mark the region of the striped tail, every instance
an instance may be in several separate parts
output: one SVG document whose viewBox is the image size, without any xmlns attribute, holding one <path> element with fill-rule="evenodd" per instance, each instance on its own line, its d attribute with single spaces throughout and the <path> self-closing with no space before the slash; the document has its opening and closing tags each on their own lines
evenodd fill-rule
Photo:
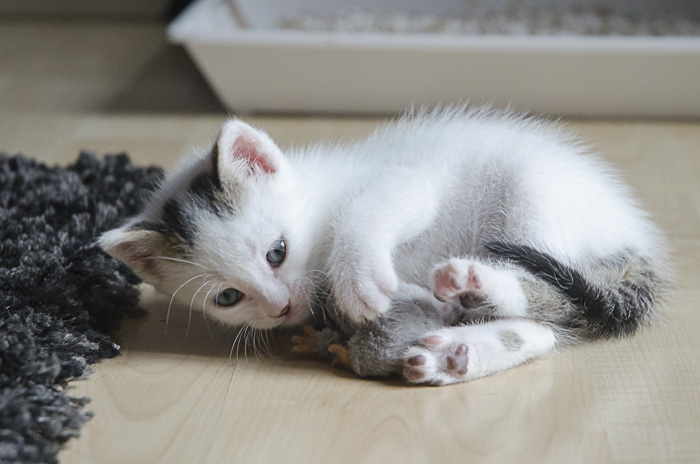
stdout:
<svg viewBox="0 0 700 464">
<path fill-rule="evenodd" d="M 595 279 L 605 283 L 592 284 L 579 272 L 559 262 L 551 256 L 524 245 L 519 245 L 503 242 L 493 242 L 485 246 L 492 253 L 513 262 L 554 287 L 575 305 L 576 309 L 563 317 L 550 322 L 572 331 L 578 336 L 586 338 L 598 338 L 619 337 L 633 334 L 650 318 L 663 288 L 663 281 L 648 261 L 632 255 L 601 264 L 601 270 L 606 279 Z"/>
</svg>

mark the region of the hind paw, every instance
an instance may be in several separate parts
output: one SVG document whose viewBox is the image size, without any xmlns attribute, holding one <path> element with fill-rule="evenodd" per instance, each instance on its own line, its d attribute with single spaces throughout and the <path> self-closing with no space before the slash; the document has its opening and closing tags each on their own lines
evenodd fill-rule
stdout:
<svg viewBox="0 0 700 464">
<path fill-rule="evenodd" d="M 418 345 L 409 348 L 404 360 L 403 374 L 406 380 L 411 383 L 424 383 L 436 385 L 442 385 L 465 381 L 469 370 L 469 347 L 461 341 L 455 341 L 442 334 L 432 334 L 423 338 Z"/>
</svg>

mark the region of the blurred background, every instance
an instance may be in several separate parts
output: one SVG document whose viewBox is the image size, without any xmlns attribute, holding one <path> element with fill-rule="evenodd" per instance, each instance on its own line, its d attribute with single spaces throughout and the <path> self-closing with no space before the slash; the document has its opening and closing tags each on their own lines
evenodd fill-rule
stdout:
<svg viewBox="0 0 700 464">
<path fill-rule="evenodd" d="M 102 113 L 197 113 L 363 115 L 392 115 L 412 105 L 446 104 L 458 101 L 493 104 L 566 117 L 663 118 L 694 118 L 700 116 L 700 92 L 695 91 L 700 71 L 700 5 L 697 0 L 389 0 L 192 0 L 5 0 L 0 3 L 0 105 L 5 110 L 95 111 Z"/>
</svg>

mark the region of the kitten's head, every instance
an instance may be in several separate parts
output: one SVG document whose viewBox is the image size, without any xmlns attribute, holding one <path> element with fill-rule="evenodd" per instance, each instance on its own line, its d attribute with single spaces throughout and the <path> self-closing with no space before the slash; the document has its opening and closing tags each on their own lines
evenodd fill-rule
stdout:
<svg viewBox="0 0 700 464">
<path fill-rule="evenodd" d="M 311 280 L 305 278 L 312 244 L 301 218 L 307 206 L 294 172 L 279 149 L 267 135 L 238 120 L 231 120 L 223 125 L 216 143 L 210 152 L 198 157 L 168 179 L 153 196 L 142 213 L 122 227 L 105 233 L 99 243 L 106 252 L 130 266 L 141 278 L 163 293 L 188 306 L 205 309 L 207 316 L 232 325 L 248 324 L 261 329 L 300 323 L 309 313 L 307 297 Z"/>
</svg>

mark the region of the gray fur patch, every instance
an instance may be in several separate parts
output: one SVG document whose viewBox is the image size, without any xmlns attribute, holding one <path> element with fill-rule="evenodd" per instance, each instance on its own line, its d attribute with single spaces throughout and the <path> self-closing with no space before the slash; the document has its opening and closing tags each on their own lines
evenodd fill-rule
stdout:
<svg viewBox="0 0 700 464">
<path fill-rule="evenodd" d="M 198 175 L 191 180 L 187 193 L 189 202 L 193 207 L 206 209 L 220 217 L 235 214 L 236 209 L 231 199 L 232 195 L 225 192 L 216 173 L 204 172 Z"/>
<path fill-rule="evenodd" d="M 197 211 L 208 211 L 221 218 L 227 215 L 234 215 L 236 210 L 233 204 L 228 200 L 215 172 L 205 171 L 194 176 L 190 181 L 187 190 L 170 198 L 163 204 L 159 220 L 148 225 L 150 230 L 155 230 L 166 236 L 179 240 L 183 245 L 192 246 L 199 224 Z"/>
<path fill-rule="evenodd" d="M 427 290 L 414 285 L 402 283 L 393 298 L 390 309 L 380 317 L 362 324 L 358 324 L 343 316 L 333 307 L 330 311 L 339 330 L 348 340 L 346 346 L 350 353 L 352 370 L 360 376 L 374 376 L 381 377 L 402 372 L 404 355 L 409 347 L 418 341 L 420 337 L 431 331 L 436 330 L 444 326 L 440 311 L 434 306 L 439 303 Z"/>
<path fill-rule="evenodd" d="M 185 243 L 191 244 L 193 239 L 195 227 L 190 214 L 184 204 L 174 198 L 170 198 L 163 206 L 161 214 L 161 222 L 163 227 L 161 233 L 170 237 L 177 237 Z"/>
<path fill-rule="evenodd" d="M 516 332 L 509 330 L 503 330 L 499 333 L 499 337 L 504 346 L 508 351 L 515 352 L 520 350 L 524 344 L 524 340 Z"/>
</svg>

